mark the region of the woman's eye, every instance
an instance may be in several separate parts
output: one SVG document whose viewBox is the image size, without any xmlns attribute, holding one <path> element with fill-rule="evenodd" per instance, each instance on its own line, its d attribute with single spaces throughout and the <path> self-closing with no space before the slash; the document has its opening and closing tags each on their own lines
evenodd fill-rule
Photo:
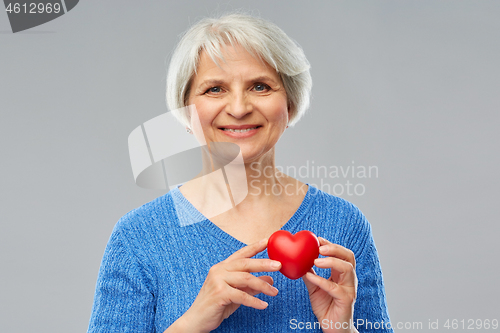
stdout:
<svg viewBox="0 0 500 333">
<path fill-rule="evenodd" d="M 219 87 L 212 87 L 210 88 L 205 92 L 210 93 L 219 93 L 221 92 L 221 88 Z"/>
<path fill-rule="evenodd" d="M 270 88 L 268 85 L 259 83 L 254 86 L 254 89 L 257 91 L 265 91 Z"/>
</svg>

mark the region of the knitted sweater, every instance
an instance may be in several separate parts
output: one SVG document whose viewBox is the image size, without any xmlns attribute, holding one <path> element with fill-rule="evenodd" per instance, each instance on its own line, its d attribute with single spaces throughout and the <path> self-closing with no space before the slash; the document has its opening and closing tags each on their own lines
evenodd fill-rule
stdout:
<svg viewBox="0 0 500 333">
<path fill-rule="evenodd" d="M 181 193 L 178 186 L 168 193 L 128 213 L 117 222 L 108 242 L 99 271 L 88 332 L 163 332 L 189 308 L 195 299 L 211 266 L 223 260 L 245 245 L 222 230 L 202 215 Z M 298 210 L 282 228 L 294 234 L 301 230 L 309 230 L 319 236 L 352 250 L 355 254 L 358 283 L 357 299 L 355 303 L 354 322 L 360 332 L 393 332 L 390 327 L 381 268 L 371 231 L 371 226 L 357 207 L 342 199 L 326 193 L 308 184 L 308 190 Z M 273 297 L 262 294 L 255 296 L 269 303 L 265 311 L 241 306 L 213 332 L 294 332 L 298 331 L 321 332 L 320 324 L 312 312 L 307 290 L 302 279 L 290 280 L 278 272 L 261 272 L 254 275 L 271 275 L 279 291 L 278 295 Z M 315 267 L 316 274 L 326 278 L 330 277 L 330 270 Z M 257 254 L 254 258 L 268 258 L 266 250 Z M 189 224 L 189 220 L 201 222 Z"/>
</svg>

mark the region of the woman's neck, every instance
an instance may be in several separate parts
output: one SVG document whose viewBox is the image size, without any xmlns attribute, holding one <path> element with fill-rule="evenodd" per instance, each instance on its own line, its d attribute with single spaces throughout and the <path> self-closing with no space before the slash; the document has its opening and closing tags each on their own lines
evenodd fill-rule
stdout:
<svg viewBox="0 0 500 333">
<path fill-rule="evenodd" d="M 304 184 L 284 174 L 277 169 L 275 163 L 275 152 L 274 147 L 264 155 L 251 161 L 244 161 L 239 149 L 235 150 L 229 145 L 219 145 L 215 147 L 212 145 L 210 152 L 206 145 L 202 156 L 203 166 L 202 173 L 182 186 L 181 191 L 188 200 L 201 212 L 209 218 L 230 210 L 235 211 L 261 207 L 269 207 L 280 202 L 286 202 L 289 196 L 303 196 L 296 190 Z"/>
<path fill-rule="evenodd" d="M 253 160 L 244 160 L 239 150 L 229 146 L 224 147 L 218 143 L 219 145 L 216 149 L 212 143 L 212 150 L 205 149 L 203 156 L 203 167 L 201 175 L 209 177 L 204 177 L 204 187 L 199 190 L 213 188 L 215 184 L 208 184 L 216 181 L 217 177 L 210 177 L 210 174 L 216 172 L 220 169 L 224 176 L 224 183 L 228 185 L 229 189 L 238 192 L 246 192 L 248 196 L 245 193 L 246 200 L 251 201 L 269 200 L 272 197 L 279 196 L 284 193 L 284 187 L 287 183 L 284 177 L 289 178 L 277 169 L 275 163 L 275 148 L 270 149 L 267 153 Z"/>
</svg>

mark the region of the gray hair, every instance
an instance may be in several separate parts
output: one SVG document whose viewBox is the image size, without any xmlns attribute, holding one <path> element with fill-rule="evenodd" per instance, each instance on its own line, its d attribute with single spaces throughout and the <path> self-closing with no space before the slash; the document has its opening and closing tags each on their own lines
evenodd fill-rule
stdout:
<svg viewBox="0 0 500 333">
<path fill-rule="evenodd" d="M 188 113 L 183 107 L 187 106 L 187 100 L 193 76 L 196 74 L 201 51 L 204 50 L 217 65 L 216 58 L 223 59 L 220 46 L 239 44 L 254 56 L 259 56 L 277 71 L 283 82 L 287 95 L 290 110 L 289 127 L 294 126 L 303 115 L 309 107 L 312 82 L 309 70 L 310 65 L 304 54 L 302 48 L 273 23 L 256 17 L 238 13 L 234 13 L 217 18 L 204 18 L 189 29 L 184 35 L 177 46 L 171 59 L 167 77 L 166 101 L 168 107 L 179 122 L 190 128 L 190 121 Z"/>
</svg>

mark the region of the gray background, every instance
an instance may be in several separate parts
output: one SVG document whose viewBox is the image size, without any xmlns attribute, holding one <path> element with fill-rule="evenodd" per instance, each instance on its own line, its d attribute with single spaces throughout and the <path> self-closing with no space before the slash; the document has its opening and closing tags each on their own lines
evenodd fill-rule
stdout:
<svg viewBox="0 0 500 333">
<path fill-rule="evenodd" d="M 366 193 L 361 196 L 342 196 L 357 205 L 371 222 L 382 265 L 392 323 L 423 322 L 425 332 L 429 319 L 444 324 L 445 319 L 499 319 L 498 206 L 500 182 L 498 148 L 500 68 L 500 1 L 344 1 L 307 3 L 303 1 L 222 1 L 164 2 L 156 1 L 93 1 L 81 1 L 71 12 L 51 22 L 22 33 L 11 34 L 6 12 L 0 13 L 0 90 L 1 134 L 0 332 L 84 332 L 87 328 L 99 265 L 108 238 L 116 221 L 127 212 L 166 192 L 141 189 L 134 184 L 128 155 L 127 136 L 136 126 L 166 111 L 164 97 L 166 64 L 180 34 L 192 23 L 206 15 L 242 8 L 275 22 L 302 46 L 312 66 L 313 100 L 308 114 L 282 137 L 277 148 L 277 164 L 297 167 L 311 163 L 328 166 L 370 165 L 379 167 L 379 177 L 351 180 L 365 185 Z M 325 179 L 330 185 L 347 179 Z M 319 179 L 301 179 L 314 184 Z"/>
</svg>

